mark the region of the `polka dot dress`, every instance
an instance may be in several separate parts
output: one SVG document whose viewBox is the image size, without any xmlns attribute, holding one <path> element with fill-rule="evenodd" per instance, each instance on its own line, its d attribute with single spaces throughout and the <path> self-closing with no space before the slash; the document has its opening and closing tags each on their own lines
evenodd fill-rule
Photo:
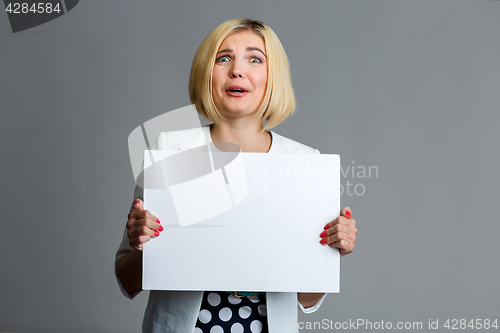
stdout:
<svg viewBox="0 0 500 333">
<path fill-rule="evenodd" d="M 205 291 L 194 333 L 268 333 L 267 321 L 266 300 L 265 295 L 255 296 L 250 296 L 239 298 L 225 292 Z"/>
</svg>

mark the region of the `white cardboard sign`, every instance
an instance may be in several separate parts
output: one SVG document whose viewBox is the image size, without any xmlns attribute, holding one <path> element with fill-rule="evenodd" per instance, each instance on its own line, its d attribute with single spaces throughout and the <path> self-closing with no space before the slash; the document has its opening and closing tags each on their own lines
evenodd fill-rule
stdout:
<svg viewBox="0 0 500 333">
<path fill-rule="evenodd" d="M 320 244 L 320 234 L 325 224 L 338 216 L 340 211 L 340 155 L 318 154 L 304 154 L 218 153 L 223 158 L 217 162 L 215 157 L 202 152 L 190 152 L 195 158 L 183 163 L 175 160 L 175 169 L 169 161 L 181 152 L 159 151 L 146 151 L 144 177 L 146 185 L 144 191 L 145 208 L 158 217 L 165 229 L 160 236 L 146 243 L 143 250 L 143 290 L 207 290 L 297 292 L 339 292 L 340 258 L 338 250 Z M 159 161 L 156 168 L 148 168 L 152 160 Z M 195 165 L 197 169 L 194 176 L 190 169 Z M 180 169 L 184 175 L 175 178 Z M 147 186 L 153 182 L 157 186 Z"/>
</svg>

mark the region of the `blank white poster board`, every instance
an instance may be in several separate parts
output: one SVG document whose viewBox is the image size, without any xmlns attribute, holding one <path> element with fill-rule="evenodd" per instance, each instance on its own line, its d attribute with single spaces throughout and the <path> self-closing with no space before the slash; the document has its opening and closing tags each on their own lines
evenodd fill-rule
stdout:
<svg viewBox="0 0 500 333">
<path fill-rule="evenodd" d="M 202 152 L 193 150 L 190 157 L 182 159 L 186 152 L 146 151 L 144 177 L 145 183 L 144 196 L 145 208 L 160 219 L 165 229 L 159 236 L 146 243 L 143 250 L 143 290 L 203 290 L 301 292 L 339 292 L 340 258 L 338 250 L 321 244 L 319 235 L 326 223 L 336 218 L 340 211 L 340 155 L 320 154 L 217 153 L 218 157 Z"/>
</svg>

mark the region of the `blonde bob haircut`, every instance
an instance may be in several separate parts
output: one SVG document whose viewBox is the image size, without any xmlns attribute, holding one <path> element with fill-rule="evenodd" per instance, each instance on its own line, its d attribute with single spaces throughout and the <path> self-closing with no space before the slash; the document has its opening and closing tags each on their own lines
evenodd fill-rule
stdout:
<svg viewBox="0 0 500 333">
<path fill-rule="evenodd" d="M 190 99 L 198 111 L 208 120 L 216 122 L 223 117 L 216 108 L 212 94 L 212 76 L 218 50 L 225 38 L 234 33 L 245 30 L 253 31 L 264 40 L 267 58 L 267 67 L 268 75 L 266 91 L 263 101 L 259 107 L 258 112 L 267 123 L 265 129 L 273 128 L 283 121 L 294 112 L 296 105 L 295 97 L 292 86 L 288 59 L 280 40 L 272 29 L 261 21 L 255 21 L 248 19 L 234 19 L 222 23 L 208 34 L 199 47 L 193 59 L 189 82 L 189 93 Z"/>
</svg>

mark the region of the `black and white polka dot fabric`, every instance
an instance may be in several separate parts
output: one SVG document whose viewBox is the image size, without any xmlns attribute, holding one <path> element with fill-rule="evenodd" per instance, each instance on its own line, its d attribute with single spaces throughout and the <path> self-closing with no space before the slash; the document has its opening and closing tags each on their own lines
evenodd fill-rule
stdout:
<svg viewBox="0 0 500 333">
<path fill-rule="evenodd" d="M 250 296 L 239 298 L 225 292 L 209 291 L 205 290 L 200 310 L 194 333 L 268 333 L 267 321 L 266 300 L 265 295 L 255 296 Z"/>
</svg>

